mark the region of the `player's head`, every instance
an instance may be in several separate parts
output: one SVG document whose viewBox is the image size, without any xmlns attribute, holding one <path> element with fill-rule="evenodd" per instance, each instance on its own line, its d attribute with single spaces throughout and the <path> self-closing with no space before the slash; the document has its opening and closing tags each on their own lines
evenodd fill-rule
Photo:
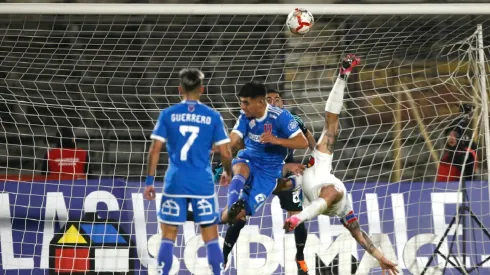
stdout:
<svg viewBox="0 0 490 275">
<path fill-rule="evenodd" d="M 266 97 L 266 99 L 269 104 L 277 107 L 282 109 L 283 107 L 283 101 L 280 93 L 276 90 L 272 88 L 269 88 Z"/>
<path fill-rule="evenodd" d="M 203 84 L 204 74 L 200 70 L 193 68 L 186 69 L 182 69 L 179 73 L 179 77 L 180 81 L 179 89 L 180 93 L 185 95 L 188 94 L 193 94 L 197 95 L 201 94 L 204 90 Z"/>
<path fill-rule="evenodd" d="M 267 105 L 266 99 L 267 89 L 266 85 L 260 82 L 256 81 L 252 81 L 245 84 L 241 89 L 238 94 L 242 111 L 244 112 L 247 117 L 255 117 L 255 118 L 263 116 Z"/>
</svg>

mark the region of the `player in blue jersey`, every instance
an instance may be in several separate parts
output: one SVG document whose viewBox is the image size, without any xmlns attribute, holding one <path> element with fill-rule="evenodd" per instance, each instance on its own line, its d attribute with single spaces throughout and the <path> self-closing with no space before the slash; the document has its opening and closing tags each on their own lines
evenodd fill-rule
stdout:
<svg viewBox="0 0 490 275">
<path fill-rule="evenodd" d="M 221 177 L 221 183 L 226 186 L 230 181 L 232 156 L 229 145 L 230 141 L 221 116 L 218 112 L 199 102 L 200 95 L 204 91 L 203 84 L 204 75 L 198 69 L 185 69 L 180 72 L 180 83 L 179 90 L 184 99 L 181 103 L 172 106 L 163 110 L 160 115 L 151 136 L 152 141 L 148 157 L 148 174 L 146 180 L 145 198 L 151 200 L 155 199 L 156 194 L 153 182 L 162 146 L 166 141 L 169 158 L 169 164 L 165 177 L 164 188 L 158 217 L 161 223 L 162 240 L 158 256 L 159 274 L 167 275 L 172 267 L 173 255 L 173 247 L 178 230 L 178 226 L 186 222 L 188 205 L 192 205 L 195 222 L 201 226 L 201 233 L 207 249 L 208 261 L 214 274 L 219 275 L 223 269 L 223 255 L 219 245 L 217 225 L 219 220 L 219 215 L 210 159 L 210 153 L 214 145 L 220 153 L 224 171 Z"/>
<path fill-rule="evenodd" d="M 221 218 L 223 223 L 231 224 L 227 231 L 223 250 L 226 264 L 228 256 L 238 237 L 240 230 L 245 226 L 245 217 L 253 215 L 263 204 L 276 187 L 277 179 L 282 177 L 282 170 L 288 149 L 302 149 L 308 147 L 308 142 L 299 128 L 298 124 L 289 111 L 269 105 L 266 100 L 267 89 L 264 84 L 254 81 L 246 84 L 242 87 L 238 94 L 242 111 L 230 135 L 232 149 L 238 148 L 242 141 L 246 149 L 240 150 L 233 162 L 233 178 L 229 186 L 227 207 L 222 212 Z"/>
</svg>

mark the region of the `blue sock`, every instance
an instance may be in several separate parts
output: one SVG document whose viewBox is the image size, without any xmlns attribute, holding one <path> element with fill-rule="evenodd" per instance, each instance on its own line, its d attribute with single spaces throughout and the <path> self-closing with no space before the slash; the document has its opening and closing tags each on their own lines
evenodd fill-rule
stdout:
<svg viewBox="0 0 490 275">
<path fill-rule="evenodd" d="M 241 191 L 244 187 L 246 180 L 246 178 L 239 174 L 236 174 L 232 179 L 230 184 L 228 188 L 228 195 L 227 204 L 228 210 L 239 198 L 239 196 Z"/>
<path fill-rule="evenodd" d="M 173 258 L 173 250 L 174 242 L 168 239 L 164 238 L 162 238 L 160 249 L 158 255 L 158 264 L 160 269 L 162 265 L 163 266 L 161 275 L 168 275 L 172 266 Z"/>
<path fill-rule="evenodd" d="M 223 262 L 223 255 L 221 249 L 219 245 L 219 239 L 217 238 L 215 239 L 210 241 L 206 243 L 207 255 L 208 262 L 212 269 L 214 275 L 220 275 L 222 270 L 224 269 Z"/>
</svg>

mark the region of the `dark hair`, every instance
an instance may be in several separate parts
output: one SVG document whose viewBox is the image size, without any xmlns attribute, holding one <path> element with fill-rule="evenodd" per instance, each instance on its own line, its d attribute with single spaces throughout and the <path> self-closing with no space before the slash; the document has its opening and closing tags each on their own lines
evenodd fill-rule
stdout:
<svg viewBox="0 0 490 275">
<path fill-rule="evenodd" d="M 184 91 L 189 92 L 193 91 L 197 88 L 203 85 L 204 74 L 199 70 L 195 68 L 190 68 L 188 69 L 182 69 L 179 73 L 180 84 L 184 90 Z"/>
<path fill-rule="evenodd" d="M 280 92 L 273 88 L 268 88 L 267 93 L 275 93 L 279 95 L 279 97 L 283 98 L 282 97 L 282 94 Z"/>
<path fill-rule="evenodd" d="M 250 82 L 245 84 L 241 89 L 238 94 L 239 97 L 251 97 L 249 98 L 265 97 L 267 93 L 267 89 L 266 85 L 260 82 L 256 81 L 252 81 Z"/>
<path fill-rule="evenodd" d="M 75 145 L 73 140 L 75 136 L 74 137 L 73 129 L 64 127 L 60 129 L 57 135 L 57 137 L 59 141 L 59 146 L 65 148 L 75 148 Z"/>
</svg>

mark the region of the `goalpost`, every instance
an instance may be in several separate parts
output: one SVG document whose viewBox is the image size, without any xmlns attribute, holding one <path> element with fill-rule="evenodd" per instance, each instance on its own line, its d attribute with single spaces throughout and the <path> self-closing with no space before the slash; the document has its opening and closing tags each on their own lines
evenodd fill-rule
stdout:
<svg viewBox="0 0 490 275">
<path fill-rule="evenodd" d="M 201 100 L 221 112 L 229 129 L 234 125 L 239 109 L 236 93 L 245 82 L 257 79 L 282 92 L 287 108 L 301 116 L 317 139 L 322 131 L 325 101 L 335 80 L 339 61 L 348 53 L 358 54 L 363 61 L 349 78 L 344 107 L 340 117 L 341 132 L 334 156 L 334 174 L 344 181 L 362 226 L 391 260 L 396 261 L 404 274 L 421 274 L 430 258 L 435 256 L 425 274 L 469 274 L 476 265 L 481 274 L 489 272 L 490 242 L 483 227 L 490 227 L 490 177 L 490 135 L 487 78 L 490 4 L 304 5 L 315 17 L 314 29 L 304 36 L 292 36 L 285 27 L 286 16 L 297 5 L 201 5 L 101 4 L 0 4 L 0 120 L 0 269 L 2 274 L 80 274 L 88 271 L 130 274 L 156 274 L 156 258 L 160 241 L 156 212 L 160 203 L 143 200 L 145 168 L 150 133 L 161 109 L 181 101 L 177 91 L 179 69 L 196 66 L 205 73 L 206 92 Z M 285 214 L 274 196 L 249 222 L 242 232 L 233 254 L 231 274 L 296 274 L 294 235 L 282 232 Z M 377 262 L 362 250 L 335 219 L 320 217 L 308 223 L 308 237 L 305 252 L 310 274 L 327 274 L 327 269 L 342 274 L 368 274 L 379 271 Z M 446 128 L 466 115 L 459 108 L 460 103 L 472 104 L 476 109 L 468 116 L 468 145 L 473 145 L 478 159 L 472 182 L 436 181 L 441 159 L 448 157 Z M 66 127 L 73 130 L 77 146 L 89 152 L 90 178 L 68 179 L 41 175 L 45 152 L 59 143 L 58 132 Z M 197 227 L 188 221 L 179 234 L 174 253 L 173 274 L 210 274 Z M 157 173 L 160 188 L 168 158 L 164 151 Z M 459 212 L 460 206 L 468 207 L 484 225 L 469 223 L 471 215 Z M 216 187 L 221 207 L 226 203 L 226 188 Z M 309 151 L 296 150 L 297 161 L 306 161 Z M 458 222 L 444 234 L 453 215 Z M 442 238 L 438 254 L 436 246 Z"/>
</svg>

